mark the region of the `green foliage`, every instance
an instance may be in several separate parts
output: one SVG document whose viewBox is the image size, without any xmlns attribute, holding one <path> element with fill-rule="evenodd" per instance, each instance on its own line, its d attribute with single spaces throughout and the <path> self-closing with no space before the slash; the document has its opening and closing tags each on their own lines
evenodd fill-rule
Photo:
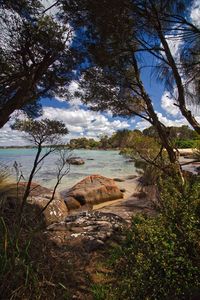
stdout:
<svg viewBox="0 0 200 300">
<path fill-rule="evenodd" d="M 196 148 L 198 142 L 196 141 L 198 140 L 176 140 L 175 145 L 176 143 L 176 147 L 181 149 L 184 148 L 182 149 L 187 148 Z"/>
<path fill-rule="evenodd" d="M 71 149 L 95 149 L 99 147 L 99 142 L 93 139 L 92 138 L 88 139 L 84 137 L 83 138 L 71 139 L 69 143 L 68 142 L 68 147 Z"/>
<path fill-rule="evenodd" d="M 175 181 L 171 180 L 160 182 L 161 193 L 158 208 L 160 213 L 155 217 L 149 217 L 142 215 L 137 215 L 133 218 L 131 228 L 127 231 L 125 241 L 121 246 L 114 250 L 112 258 L 113 262 L 115 281 L 111 289 L 114 299 L 163 299 L 190 299 L 195 293 L 200 291 L 200 246 L 199 242 L 200 224 L 199 218 L 200 204 L 200 183 L 198 179 L 195 183 L 187 183 L 183 189 Z"/>
<path fill-rule="evenodd" d="M 108 292 L 108 287 L 106 285 L 102 284 L 103 285 L 98 284 L 94 284 L 91 289 L 92 290 L 93 298 L 95 300 L 105 300 L 109 298 L 107 298 Z M 111 298 L 109 299 L 111 300 Z"/>
<path fill-rule="evenodd" d="M 99 144 L 99 148 L 103 149 L 107 149 L 112 148 L 111 144 L 110 139 L 107 135 L 102 135 L 100 138 Z"/>
<path fill-rule="evenodd" d="M 197 140 L 195 146 L 194 155 L 196 159 L 200 160 L 200 140 Z"/>
<path fill-rule="evenodd" d="M 178 148 L 194 148 L 196 145 L 196 140 L 199 140 L 199 135 L 193 130 L 188 127 L 190 126 L 184 125 L 180 126 L 182 127 L 174 127 L 176 126 L 167 127 L 168 132 L 171 140 L 173 141 L 175 146 Z M 158 140 L 159 140 L 158 134 L 155 127 L 151 126 L 150 127 L 143 130 L 143 134 L 147 136 L 153 137 Z"/>
<path fill-rule="evenodd" d="M 154 137 L 142 134 L 142 133 L 137 131 L 133 131 L 131 139 L 128 145 L 129 148 L 122 149 L 119 153 L 134 160 L 136 168 L 140 169 L 142 174 L 142 180 L 144 185 L 148 185 L 155 184 L 157 179 L 163 170 L 168 166 L 169 162 L 167 158 L 167 153 L 163 150 L 158 142 Z"/>
<path fill-rule="evenodd" d="M 135 138 L 136 136 L 141 134 L 142 133 L 138 130 L 136 130 L 130 131 L 132 130 L 123 129 L 125 130 L 120 130 L 116 132 L 112 135 L 110 139 L 110 144 L 111 142 L 112 147 L 117 148 L 123 149 L 126 148 L 130 147 L 132 142 Z"/>
</svg>

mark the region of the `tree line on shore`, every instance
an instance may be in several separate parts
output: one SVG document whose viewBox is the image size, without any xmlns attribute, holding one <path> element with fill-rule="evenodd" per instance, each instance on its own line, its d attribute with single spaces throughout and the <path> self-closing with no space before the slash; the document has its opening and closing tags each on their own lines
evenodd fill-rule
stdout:
<svg viewBox="0 0 200 300">
<path fill-rule="evenodd" d="M 67 146 L 71 149 L 119 149 L 130 148 L 133 146 L 133 142 L 136 142 L 138 137 L 144 138 L 146 137 L 150 137 L 154 139 L 156 143 L 161 143 L 158 136 L 157 132 L 153 126 L 147 128 L 142 131 L 136 129 L 134 130 L 130 130 L 126 129 L 114 132 L 110 138 L 106 135 L 101 136 L 98 141 L 92 138 L 80 137 L 81 138 L 71 139 Z M 168 127 L 169 135 L 174 144 L 174 148 L 194 148 L 199 146 L 200 139 L 198 134 L 194 130 L 190 129 L 188 125 L 184 125 L 180 127 Z"/>
</svg>

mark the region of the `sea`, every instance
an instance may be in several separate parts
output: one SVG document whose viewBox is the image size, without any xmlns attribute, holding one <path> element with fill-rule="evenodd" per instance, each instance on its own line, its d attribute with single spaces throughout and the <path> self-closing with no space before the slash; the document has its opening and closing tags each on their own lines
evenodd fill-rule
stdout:
<svg viewBox="0 0 200 300">
<path fill-rule="evenodd" d="M 133 162 L 119 154 L 119 151 L 115 150 L 89 150 L 82 149 L 71 151 L 67 154 L 71 157 L 79 157 L 85 161 L 85 164 L 81 165 L 70 165 L 69 173 L 63 178 L 61 183 L 58 188 L 59 191 L 69 188 L 87 176 L 94 174 L 99 174 L 111 178 L 121 177 L 136 174 L 137 171 Z M 27 180 L 33 165 L 33 163 L 36 153 L 36 148 L 9 148 L 7 149 L 0 149 L 0 164 L 6 166 L 7 166 L 10 176 L 13 180 L 17 180 L 16 165 L 23 177 L 23 181 Z M 40 169 L 35 176 L 33 181 L 38 183 L 46 187 L 51 188 L 55 185 L 57 172 L 58 159 L 59 157 L 57 153 L 51 153 L 43 162 Z M 45 153 L 46 149 L 43 149 L 43 154 Z"/>
</svg>

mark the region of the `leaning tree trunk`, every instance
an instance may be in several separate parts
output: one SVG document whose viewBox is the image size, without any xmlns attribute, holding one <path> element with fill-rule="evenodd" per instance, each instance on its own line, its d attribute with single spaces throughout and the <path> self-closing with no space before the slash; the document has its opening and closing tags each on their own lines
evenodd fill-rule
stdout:
<svg viewBox="0 0 200 300">
<path fill-rule="evenodd" d="M 145 94 L 146 101 L 145 101 L 147 106 L 148 112 L 151 117 L 153 126 L 156 128 L 157 132 L 163 146 L 166 150 L 171 164 L 171 167 L 169 171 L 170 175 L 175 174 L 173 175 L 178 174 L 178 175 L 183 185 L 185 181 L 184 178 L 182 171 L 181 165 L 180 165 L 178 157 L 177 152 L 171 144 L 170 138 L 165 126 L 160 122 L 157 115 L 154 110 L 152 103 L 149 97 Z"/>
<path fill-rule="evenodd" d="M 138 86 L 140 90 L 141 96 L 144 101 L 145 102 L 147 111 L 149 116 L 152 121 L 152 124 L 156 129 L 158 133 L 160 139 L 163 146 L 166 150 L 168 154 L 169 159 L 172 164 L 176 164 L 178 161 L 176 151 L 174 151 L 174 147 L 171 144 L 168 132 L 167 131 L 165 126 L 160 122 L 156 113 L 154 110 L 151 99 L 150 98 L 146 92 L 142 82 L 140 79 L 140 73 L 137 62 L 136 58 L 133 54 L 132 61 L 133 59 L 133 65 L 135 72 L 135 78 L 137 81 Z"/>
<path fill-rule="evenodd" d="M 181 77 L 178 70 L 177 65 L 173 57 L 167 41 L 162 31 L 162 28 L 160 23 L 158 19 L 159 24 L 160 25 L 155 27 L 165 52 L 169 65 L 171 68 L 176 84 L 176 85 L 178 92 L 178 96 L 177 100 L 178 104 L 177 105 L 179 108 L 182 114 L 198 134 L 200 134 L 200 124 L 195 118 L 191 112 L 192 111 L 188 110 L 186 106 L 185 93 Z"/>
<path fill-rule="evenodd" d="M 9 121 L 10 117 L 14 111 L 21 109 L 27 104 L 31 102 L 35 97 L 36 87 L 47 70 L 56 59 L 56 54 L 51 54 L 47 53 L 44 57 L 42 61 L 39 66 L 37 66 L 32 74 L 25 79 L 20 85 L 17 90 L 14 96 L 9 99 L 8 100 L 0 109 L 0 128 L 1 128 Z M 40 95 L 41 97 L 41 93 L 37 93 L 38 98 Z M 48 89 L 44 90 L 48 92 Z"/>
<path fill-rule="evenodd" d="M 23 85 L 23 86 L 19 88 L 15 95 L 4 104 L 0 109 L 0 128 L 2 128 L 9 120 L 13 112 L 17 110 L 22 109 L 25 104 L 30 102 L 32 100 L 30 94 L 31 86 L 27 80 Z"/>
</svg>

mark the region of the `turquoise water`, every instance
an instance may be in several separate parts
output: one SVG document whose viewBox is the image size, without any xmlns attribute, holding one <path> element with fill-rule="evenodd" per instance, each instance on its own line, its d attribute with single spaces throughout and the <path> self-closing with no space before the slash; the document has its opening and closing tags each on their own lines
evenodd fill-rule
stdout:
<svg viewBox="0 0 200 300">
<path fill-rule="evenodd" d="M 91 150 L 75 150 L 69 155 L 81 157 L 85 161 L 85 165 L 74 166 L 76 165 L 71 165 L 69 174 L 63 179 L 61 185 L 59 186 L 59 190 L 65 189 L 70 187 L 87 176 L 93 174 L 100 174 L 111 178 L 134 174 L 137 173 L 133 162 L 130 162 L 119 154 L 119 151 Z M 0 149 L 0 162 L 5 164 L 9 166 L 11 175 L 15 178 L 15 172 L 13 166 L 14 162 L 16 161 L 20 167 L 26 180 L 31 169 L 36 149 Z M 59 157 L 55 154 L 50 154 L 45 160 L 43 166 L 33 180 L 40 183 L 41 185 L 52 188 L 55 183 L 56 171 L 56 162 Z"/>
</svg>

